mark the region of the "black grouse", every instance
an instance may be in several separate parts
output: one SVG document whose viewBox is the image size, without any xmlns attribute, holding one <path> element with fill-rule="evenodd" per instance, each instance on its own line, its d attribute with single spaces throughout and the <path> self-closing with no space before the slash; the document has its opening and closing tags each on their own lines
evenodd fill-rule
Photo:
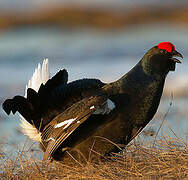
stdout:
<svg viewBox="0 0 188 180">
<path fill-rule="evenodd" d="M 53 77 L 46 82 L 43 81 L 39 89 L 27 88 L 27 97 L 16 96 L 12 99 L 7 99 L 3 104 L 3 108 L 7 114 L 18 112 L 23 116 L 27 122 L 21 124 L 25 129 L 27 134 L 33 139 L 39 141 L 45 152 L 44 157 L 44 161 L 51 157 L 56 160 L 61 160 L 67 163 L 71 159 L 75 159 L 81 161 L 91 158 L 96 158 L 107 155 L 112 152 L 117 152 L 121 150 L 122 145 L 127 145 L 149 122 L 157 111 L 163 90 L 165 79 L 169 71 L 174 71 L 177 63 L 181 63 L 175 56 L 183 58 L 181 54 L 175 50 L 175 46 L 169 42 L 163 42 L 151 48 L 135 66 L 131 70 L 118 80 L 112 83 L 106 84 L 96 79 L 86 79 L 78 80 L 68 83 L 68 74 L 65 69 L 61 70 Z"/>
</svg>

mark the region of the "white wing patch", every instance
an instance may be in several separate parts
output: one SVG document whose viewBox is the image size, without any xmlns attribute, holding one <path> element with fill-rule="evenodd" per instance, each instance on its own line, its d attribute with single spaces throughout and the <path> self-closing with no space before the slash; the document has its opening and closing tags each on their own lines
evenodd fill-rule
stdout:
<svg viewBox="0 0 188 180">
<path fill-rule="evenodd" d="M 107 103 L 108 108 L 110 111 L 113 110 L 115 108 L 115 104 L 109 99 L 108 98 Z"/>
<path fill-rule="evenodd" d="M 94 109 L 95 108 L 94 105 L 90 107 L 90 109 Z"/>
<path fill-rule="evenodd" d="M 107 99 L 107 100 L 104 104 L 104 105 L 99 108 L 95 110 L 93 114 L 104 114 L 102 115 L 107 114 L 108 114 L 115 108 L 115 104 L 109 99 Z M 91 110 L 91 107 L 90 108 Z"/>
<path fill-rule="evenodd" d="M 51 137 L 48 139 L 46 140 L 49 141 L 51 140 L 54 141 L 56 140 L 52 137 Z"/>
<path fill-rule="evenodd" d="M 49 79 L 49 66 L 48 59 L 44 59 L 42 66 L 42 68 L 41 69 L 41 64 L 39 63 L 37 68 L 35 70 L 33 75 L 31 79 L 26 86 L 25 91 L 25 97 L 27 97 L 27 89 L 30 88 L 34 89 L 37 93 L 42 83 L 45 84 Z M 35 141 L 41 141 L 41 134 L 33 125 L 29 123 L 20 115 L 21 121 L 20 125 L 22 128 L 22 130 L 23 134 L 27 135 L 31 139 Z"/>
<path fill-rule="evenodd" d="M 63 129 L 65 129 L 69 127 L 72 123 L 73 122 L 78 118 L 74 118 L 72 119 L 66 120 L 62 122 L 55 125 L 54 128 L 58 128 L 63 126 L 66 125 Z"/>
</svg>

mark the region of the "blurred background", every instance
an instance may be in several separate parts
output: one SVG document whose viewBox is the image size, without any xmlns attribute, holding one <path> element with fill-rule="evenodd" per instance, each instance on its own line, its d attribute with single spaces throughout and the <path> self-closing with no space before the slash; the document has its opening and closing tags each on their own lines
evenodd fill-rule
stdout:
<svg viewBox="0 0 188 180">
<path fill-rule="evenodd" d="M 109 82 L 118 79 L 137 63 L 148 49 L 162 41 L 169 41 L 175 44 L 177 50 L 183 54 L 184 58 L 181 65 L 178 64 L 176 71 L 169 74 L 165 86 L 164 96 L 157 114 L 152 121 L 142 133 L 143 136 L 155 136 L 159 127 L 165 118 L 162 128 L 159 133 L 167 132 L 171 137 L 176 136 L 187 142 L 188 132 L 188 29 L 188 0 L 165 0 L 161 1 L 155 0 L 97 0 L 93 1 L 89 0 L 39 0 L 35 1 L 27 0 L 0 0 L 0 105 L 7 98 L 11 98 L 16 95 L 24 95 L 25 86 L 32 75 L 38 63 L 42 62 L 44 58 L 49 58 L 51 76 L 64 67 L 69 71 L 69 81 L 81 78 L 88 77 L 98 78 L 105 82 Z M 19 133 L 19 117 L 11 115 L 7 116 L 0 106 L 0 138 L 3 143 L 10 144 L 25 142 L 26 137 Z M 170 109 L 166 119 L 164 114 Z"/>
</svg>

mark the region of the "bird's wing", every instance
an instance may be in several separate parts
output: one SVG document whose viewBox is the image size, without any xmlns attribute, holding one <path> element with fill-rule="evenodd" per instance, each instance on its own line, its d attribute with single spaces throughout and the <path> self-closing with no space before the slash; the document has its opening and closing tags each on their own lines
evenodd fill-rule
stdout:
<svg viewBox="0 0 188 180">
<path fill-rule="evenodd" d="M 42 140 L 48 143 L 45 154 L 43 160 L 47 160 L 57 149 L 70 135 L 75 129 L 79 127 L 82 123 L 88 119 L 91 114 L 107 114 L 114 108 L 107 97 L 103 95 L 99 96 L 93 96 L 88 98 L 84 98 L 84 99 L 76 103 L 59 115 L 50 122 L 45 128 L 42 133 Z"/>
<path fill-rule="evenodd" d="M 105 86 L 104 85 L 100 80 L 94 79 L 80 79 L 82 80 L 77 80 L 69 83 L 67 84 L 59 84 L 61 85 L 55 87 L 51 92 L 49 91 L 44 92 L 46 93 L 40 93 L 39 91 L 39 96 L 41 104 L 39 109 L 38 107 L 39 113 L 43 114 L 42 115 L 43 120 L 44 119 L 41 129 L 42 129 L 54 118 L 70 107 L 74 104 L 85 98 L 96 94 L 96 91 L 100 91 L 101 87 Z M 44 87 L 44 89 L 46 85 L 45 83 Z"/>
</svg>

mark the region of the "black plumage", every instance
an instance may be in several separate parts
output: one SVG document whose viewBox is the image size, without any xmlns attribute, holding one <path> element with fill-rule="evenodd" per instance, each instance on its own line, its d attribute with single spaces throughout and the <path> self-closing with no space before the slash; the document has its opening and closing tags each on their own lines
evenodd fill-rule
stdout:
<svg viewBox="0 0 188 180">
<path fill-rule="evenodd" d="M 44 85 L 41 85 L 38 93 L 31 89 L 28 89 L 27 98 L 17 96 L 4 102 L 3 107 L 8 114 L 12 111 L 14 113 L 17 111 L 21 113 L 29 123 L 33 123 L 41 133 L 41 143 L 45 150 L 44 161 L 52 156 L 56 160 L 62 160 L 68 162 L 72 156 L 78 160 L 88 159 L 92 157 L 97 158 L 113 152 L 118 152 L 122 144 L 125 146 L 128 143 L 142 130 L 153 117 L 157 110 L 162 94 L 166 76 L 169 71 L 175 71 L 175 64 L 181 62 L 173 56 L 183 56 L 176 51 L 174 45 L 168 42 L 164 42 L 150 49 L 138 63 L 135 67 L 118 80 L 108 84 L 103 83 L 99 80 L 95 79 L 87 79 L 79 80 L 68 83 L 68 75 L 66 70 L 63 70 L 58 73 Z"/>
</svg>

